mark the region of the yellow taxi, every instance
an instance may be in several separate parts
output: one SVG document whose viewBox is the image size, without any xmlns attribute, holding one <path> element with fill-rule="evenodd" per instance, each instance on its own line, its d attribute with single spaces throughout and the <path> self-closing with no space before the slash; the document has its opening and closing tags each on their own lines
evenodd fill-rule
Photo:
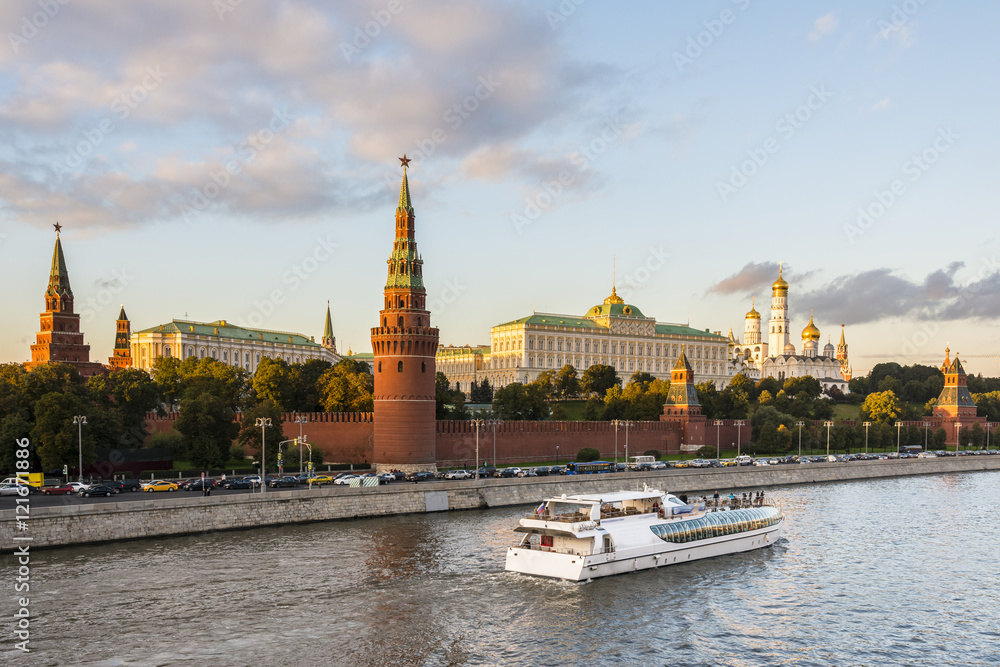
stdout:
<svg viewBox="0 0 1000 667">
<path fill-rule="evenodd" d="M 307 484 L 316 485 L 333 484 L 334 480 L 333 478 L 327 475 L 318 475 L 307 480 Z"/>
<path fill-rule="evenodd" d="M 676 468 L 689 468 L 690 466 L 689 461 L 679 460 L 674 463 L 673 467 Z"/>
<path fill-rule="evenodd" d="M 733 459 L 722 459 L 720 464 L 724 467 L 733 467 L 737 465 L 737 462 Z"/>
<path fill-rule="evenodd" d="M 179 487 L 174 483 L 169 481 L 159 480 L 143 485 L 141 489 L 145 492 L 164 491 L 177 491 Z"/>
</svg>

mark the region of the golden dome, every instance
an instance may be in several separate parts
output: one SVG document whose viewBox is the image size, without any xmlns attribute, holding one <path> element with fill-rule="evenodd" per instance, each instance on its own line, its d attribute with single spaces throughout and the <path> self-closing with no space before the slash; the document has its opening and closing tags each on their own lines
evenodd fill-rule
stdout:
<svg viewBox="0 0 1000 667">
<path fill-rule="evenodd" d="M 745 318 L 748 319 L 757 319 L 757 320 L 761 319 L 760 313 L 755 309 L 755 304 L 753 301 L 751 311 L 747 312 Z"/>
<path fill-rule="evenodd" d="M 789 286 L 787 282 L 783 279 L 782 275 L 783 269 L 779 264 L 779 276 L 777 280 L 772 284 L 772 291 L 775 292 L 782 291 L 787 292 Z"/>
<path fill-rule="evenodd" d="M 812 316 L 811 314 L 809 324 L 802 330 L 802 339 L 807 340 L 818 341 L 821 335 L 820 330 L 814 325 Z"/>
<path fill-rule="evenodd" d="M 606 305 L 611 304 L 623 304 L 624 300 L 617 295 L 614 285 L 611 295 L 605 299 L 603 303 Z"/>
</svg>

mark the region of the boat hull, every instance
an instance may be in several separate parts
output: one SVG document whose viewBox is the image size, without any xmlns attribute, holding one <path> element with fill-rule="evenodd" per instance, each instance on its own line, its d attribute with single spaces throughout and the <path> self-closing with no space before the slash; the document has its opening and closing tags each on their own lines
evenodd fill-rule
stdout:
<svg viewBox="0 0 1000 667">
<path fill-rule="evenodd" d="M 686 543 L 673 543 L 664 541 L 656 545 L 583 556 L 510 546 L 507 553 L 505 570 L 537 576 L 579 581 L 672 565 L 723 555 L 753 550 L 769 546 L 781 537 L 784 523 L 783 519 L 774 525 L 743 533 L 720 536 Z"/>
</svg>

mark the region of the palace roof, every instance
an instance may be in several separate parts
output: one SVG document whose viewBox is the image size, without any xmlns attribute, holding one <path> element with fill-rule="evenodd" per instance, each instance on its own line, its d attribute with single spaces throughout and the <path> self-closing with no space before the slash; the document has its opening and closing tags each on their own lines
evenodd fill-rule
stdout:
<svg viewBox="0 0 1000 667">
<path fill-rule="evenodd" d="M 610 328 L 606 325 L 588 318 L 579 318 L 567 315 L 543 313 L 535 313 L 531 315 L 497 325 L 493 328 L 521 325 L 546 326 L 555 326 L 571 328 L 580 328 L 606 331 Z M 726 340 L 725 336 L 705 330 L 696 329 L 688 326 L 676 324 L 655 323 L 655 333 L 659 335 L 682 336 L 696 336 Z M 636 316 L 645 318 L 641 314 Z"/>
<path fill-rule="evenodd" d="M 273 343 L 281 343 L 312 347 L 322 347 L 318 343 L 301 334 L 260 329 L 246 328 L 232 325 L 223 320 L 206 323 L 175 319 L 168 323 L 141 330 L 135 333 L 144 334 L 173 334 L 178 333 L 201 336 L 216 336 L 222 338 L 252 340 Z"/>
</svg>

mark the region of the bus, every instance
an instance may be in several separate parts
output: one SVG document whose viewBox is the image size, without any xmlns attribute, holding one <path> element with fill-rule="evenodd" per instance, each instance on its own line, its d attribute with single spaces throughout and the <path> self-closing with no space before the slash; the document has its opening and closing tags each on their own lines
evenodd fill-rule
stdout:
<svg viewBox="0 0 1000 667">
<path fill-rule="evenodd" d="M 656 457 L 649 455 L 639 455 L 630 457 L 629 458 L 628 468 L 634 470 L 640 469 L 641 466 L 647 467 L 642 464 L 651 464 L 656 461 Z"/>
<path fill-rule="evenodd" d="M 591 474 L 608 473 L 612 471 L 613 463 L 606 461 L 594 461 L 592 462 L 572 462 L 568 464 L 566 474 Z"/>
</svg>

